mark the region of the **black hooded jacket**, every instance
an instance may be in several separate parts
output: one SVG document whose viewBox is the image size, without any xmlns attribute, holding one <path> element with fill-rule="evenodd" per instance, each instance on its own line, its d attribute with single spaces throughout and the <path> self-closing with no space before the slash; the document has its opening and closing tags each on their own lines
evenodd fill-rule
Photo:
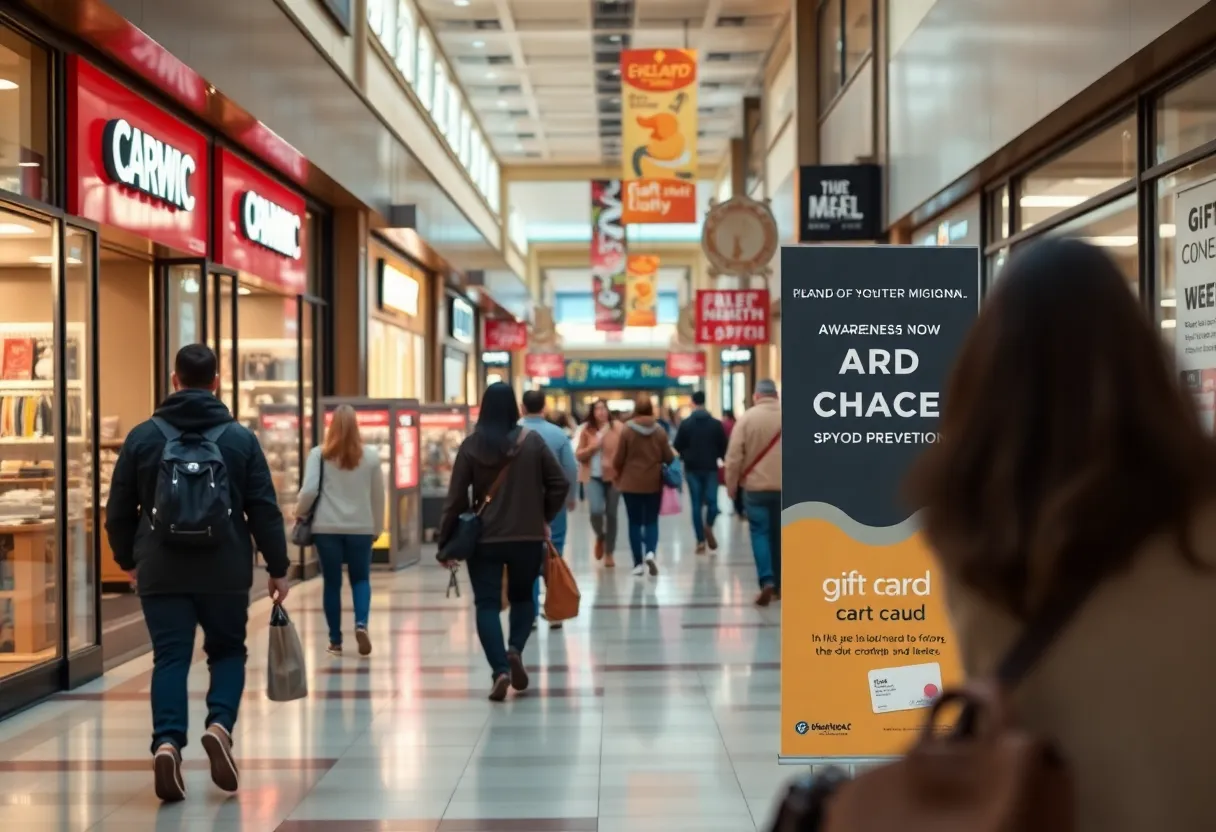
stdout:
<svg viewBox="0 0 1216 832">
<path fill-rule="evenodd" d="M 232 424 L 217 440 L 229 478 L 235 546 L 209 553 L 166 551 L 151 539 L 144 509 L 152 507 L 165 439 L 158 427 L 150 419 L 135 427 L 127 436 L 115 466 L 106 511 L 106 530 L 116 562 L 125 570 L 138 569 L 138 589 L 141 594 L 247 593 L 253 584 L 254 542 L 263 555 L 270 576 L 285 577 L 289 566 L 284 521 L 267 461 L 256 436 L 242 425 Z M 209 391 L 186 389 L 170 395 L 154 413 L 182 431 L 204 431 L 233 419 L 229 409 Z"/>
<path fill-rule="evenodd" d="M 474 506 L 481 504 L 509 457 L 511 467 L 495 497 L 482 513 L 482 542 L 541 541 L 546 538 L 545 525 L 554 519 L 565 503 L 570 485 L 562 466 L 538 433 L 518 428 L 511 435 L 510 453 L 483 434 L 476 431 L 464 440 L 455 459 L 437 540 L 441 551 L 454 534 L 460 513 L 470 509 L 469 492 L 471 486 Z"/>
</svg>

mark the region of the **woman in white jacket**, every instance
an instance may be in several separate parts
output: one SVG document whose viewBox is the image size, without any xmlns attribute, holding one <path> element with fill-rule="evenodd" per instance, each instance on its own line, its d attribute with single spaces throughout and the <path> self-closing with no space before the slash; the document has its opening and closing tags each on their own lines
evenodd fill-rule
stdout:
<svg viewBox="0 0 1216 832">
<path fill-rule="evenodd" d="M 370 577 L 373 544 L 384 528 L 386 504 L 385 485 L 378 452 L 372 447 L 363 445 L 355 412 L 349 405 L 335 409 L 323 443 L 310 451 L 296 509 L 296 516 L 304 516 L 315 507 L 312 528 L 323 577 L 323 608 L 330 633 L 328 653 L 335 656 L 342 655 L 341 608 L 342 567 L 345 563 L 350 578 L 354 609 L 355 635 L 360 655 L 369 655 L 372 648 L 368 627 L 371 594 Z"/>
</svg>

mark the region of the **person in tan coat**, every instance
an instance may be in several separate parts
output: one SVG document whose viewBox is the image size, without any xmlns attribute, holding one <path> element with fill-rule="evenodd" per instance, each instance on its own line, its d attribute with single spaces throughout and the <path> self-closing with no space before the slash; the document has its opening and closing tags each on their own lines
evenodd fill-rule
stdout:
<svg viewBox="0 0 1216 832">
<path fill-rule="evenodd" d="M 614 553 L 617 534 L 620 493 L 615 484 L 614 456 L 620 439 L 620 429 L 612 419 L 607 403 L 604 399 L 598 399 L 593 404 L 587 419 L 579 432 L 575 455 L 579 465 L 579 480 L 585 487 L 590 513 L 591 524 L 596 537 L 594 553 L 597 560 L 603 560 L 606 568 L 615 567 Z"/>
<path fill-rule="evenodd" d="M 662 466 L 673 461 L 675 457 L 666 432 L 657 423 L 649 394 L 643 394 L 637 399 L 633 417 L 621 431 L 612 466 L 616 475 L 616 485 L 625 500 L 635 577 L 648 573 L 653 577 L 658 575 L 657 554 L 662 487 Z"/>
<path fill-rule="evenodd" d="M 757 382 L 753 406 L 744 413 L 731 431 L 725 461 L 725 477 L 728 494 L 733 501 L 741 489 L 760 589 L 756 604 L 763 607 L 780 598 L 781 584 L 781 410 L 776 383 L 768 379 Z"/>
<path fill-rule="evenodd" d="M 1076 783 L 1076 832 L 1145 832 L 1149 830 L 1216 830 L 1216 803 L 1210 791 L 1216 722 L 1211 683 L 1216 683 L 1216 655 L 1204 640 L 1216 630 L 1216 447 L 1201 426 L 1191 395 L 1180 386 L 1153 320 L 1129 291 L 1121 270 L 1103 251 L 1075 240 L 1048 240 L 1014 256 L 980 314 L 944 392 L 940 442 L 929 446 L 909 480 L 908 490 L 945 580 L 946 599 L 967 676 L 989 676 L 1035 613 L 1061 594 L 1084 599 L 1023 681 L 1010 693 L 1021 728 L 1054 744 Z"/>
</svg>

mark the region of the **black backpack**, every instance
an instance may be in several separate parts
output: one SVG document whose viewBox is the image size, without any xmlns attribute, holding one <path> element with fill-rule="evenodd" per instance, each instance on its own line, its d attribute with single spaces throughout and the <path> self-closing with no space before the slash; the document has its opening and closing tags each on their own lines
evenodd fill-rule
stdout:
<svg viewBox="0 0 1216 832">
<path fill-rule="evenodd" d="M 229 543 L 232 531 L 232 510 L 228 476 L 224 459 L 217 442 L 232 422 L 226 422 L 202 432 L 182 432 L 160 417 L 153 417 L 153 422 L 166 439 L 161 459 L 153 504 L 149 517 L 151 530 L 161 544 L 176 548 L 212 548 Z"/>
</svg>

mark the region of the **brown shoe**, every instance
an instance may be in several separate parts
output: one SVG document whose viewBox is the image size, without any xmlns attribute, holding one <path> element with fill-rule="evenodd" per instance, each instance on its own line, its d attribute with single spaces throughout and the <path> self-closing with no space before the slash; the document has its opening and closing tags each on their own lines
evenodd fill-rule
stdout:
<svg viewBox="0 0 1216 832">
<path fill-rule="evenodd" d="M 598 538 L 595 542 L 594 554 L 596 560 L 602 560 L 604 556 L 604 541 Z"/>
<path fill-rule="evenodd" d="M 781 590 L 774 590 L 772 598 L 773 601 L 777 602 L 781 601 Z"/>
<path fill-rule="evenodd" d="M 488 698 L 494 702 L 501 702 L 505 700 L 510 686 L 510 681 L 507 674 L 501 674 L 495 678 L 493 686 Z"/>
<path fill-rule="evenodd" d="M 157 748 L 154 757 L 154 783 L 156 796 L 163 802 L 180 802 L 186 798 L 186 787 L 182 777 L 180 752 L 172 743 L 164 743 Z"/>
<path fill-rule="evenodd" d="M 700 542 L 696 544 L 695 551 L 696 555 L 703 555 L 707 552 L 706 542 Z"/>
<path fill-rule="evenodd" d="M 361 656 L 367 656 L 371 654 L 372 650 L 372 645 L 368 631 L 365 627 L 356 628 L 355 635 L 358 646 L 358 651 Z"/>
<path fill-rule="evenodd" d="M 773 599 L 775 594 L 775 589 L 771 585 L 763 587 L 755 600 L 755 604 L 760 607 L 765 607 L 769 606 Z"/>
<path fill-rule="evenodd" d="M 718 542 L 714 533 L 712 526 L 707 526 L 705 530 L 707 544 L 709 549 L 712 551 L 717 551 L 719 547 Z"/>
<path fill-rule="evenodd" d="M 613 555 L 607 553 L 604 564 L 605 568 L 615 568 L 615 561 Z"/>
<path fill-rule="evenodd" d="M 232 754 L 232 738 L 227 729 L 217 724 L 211 724 L 202 736 L 201 743 L 209 759 L 212 780 L 215 785 L 226 792 L 233 793 L 239 789 L 239 771 Z"/>
<path fill-rule="evenodd" d="M 518 692 L 526 691 L 529 686 L 530 680 L 520 653 L 513 649 L 508 651 L 508 658 L 510 666 L 510 683 L 512 688 Z"/>
</svg>

